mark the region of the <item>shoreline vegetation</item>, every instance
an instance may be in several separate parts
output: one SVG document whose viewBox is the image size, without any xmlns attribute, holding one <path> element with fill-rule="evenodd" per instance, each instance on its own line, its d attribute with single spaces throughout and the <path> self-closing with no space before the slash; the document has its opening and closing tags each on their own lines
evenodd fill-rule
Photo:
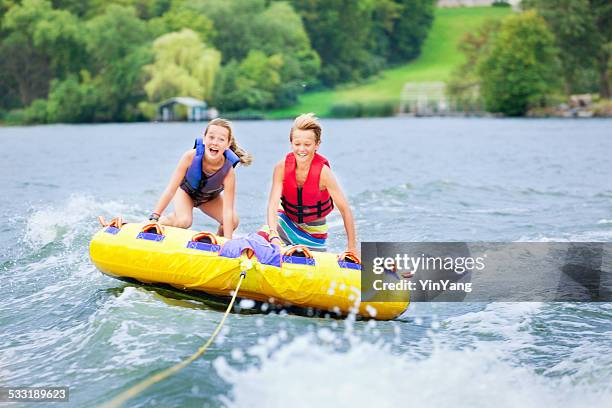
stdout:
<svg viewBox="0 0 612 408">
<path fill-rule="evenodd" d="M 362 81 L 393 65 L 405 63 L 417 57 L 433 21 L 435 0 L 357 0 L 349 2 L 329 2 L 325 0 L 250 0 L 247 7 L 243 0 L 86 0 L 79 2 L 64 0 L 25 0 L 0 3 L 0 113 L 5 122 L 32 124 L 42 123 L 126 122 L 191 116 L 190 105 L 177 107 L 177 115 L 159 111 L 160 105 L 176 97 L 194 98 L 200 106 L 213 107 L 222 114 L 266 111 L 294 105 L 305 89 L 332 89 L 342 84 Z"/>
<path fill-rule="evenodd" d="M 437 8 L 434 0 L 386 0 L 347 10 L 356 21 L 337 20 L 336 7 L 323 2 L 314 8 L 312 1 L 267 2 L 255 0 L 251 8 L 242 8 L 237 0 L 172 1 L 162 8 L 139 9 L 137 0 L 85 9 L 66 1 L 26 0 L 21 4 L 1 7 L 0 50 L 9 57 L 0 63 L 3 77 L 0 83 L 0 125 L 59 123 L 94 123 L 159 121 L 160 102 L 176 96 L 188 96 L 204 102 L 229 120 L 287 119 L 308 111 L 326 118 L 428 116 L 611 117 L 612 109 L 607 73 L 598 61 L 610 57 L 604 44 L 611 30 L 603 28 L 601 35 L 583 33 L 592 30 L 608 18 L 589 0 L 581 0 L 585 9 L 564 11 L 549 8 L 545 0 L 524 0 L 525 11 L 513 9 L 508 6 Z M 560 29 L 579 12 L 583 29 L 581 38 L 565 38 L 569 35 Z M 253 21 L 248 32 L 232 30 L 224 23 L 232 14 L 236 20 Z M 24 48 L 31 54 L 28 70 L 23 70 L 23 59 L 17 55 Z M 180 106 L 172 117 L 186 116 L 186 110 Z M 31 12 L 37 9 L 47 10 L 45 14 Z"/>
<path fill-rule="evenodd" d="M 498 20 L 513 13 L 510 8 L 498 7 L 460 7 L 458 8 L 436 8 L 433 25 L 423 45 L 421 54 L 413 61 L 386 70 L 360 84 L 347 84 L 336 89 L 305 93 L 301 96 L 298 104 L 288 108 L 266 112 L 265 117 L 270 119 L 289 118 L 304 112 L 312 111 L 323 117 L 342 116 L 347 111 L 358 110 L 360 106 L 368 111 L 372 111 L 373 115 L 365 114 L 361 116 L 392 116 L 397 110 L 404 85 L 408 82 L 416 82 L 447 81 L 454 69 L 464 62 L 465 58 L 460 51 L 458 45 L 463 35 L 474 31 L 486 21 L 491 19 Z M 382 110 L 383 115 L 375 115 Z"/>
</svg>

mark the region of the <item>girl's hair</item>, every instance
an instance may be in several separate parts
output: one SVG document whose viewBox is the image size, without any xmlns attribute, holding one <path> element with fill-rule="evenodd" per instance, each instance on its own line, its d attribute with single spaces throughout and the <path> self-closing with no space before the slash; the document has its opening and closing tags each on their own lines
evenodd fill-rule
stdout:
<svg viewBox="0 0 612 408">
<path fill-rule="evenodd" d="M 317 118 L 314 113 L 307 113 L 299 116 L 295 119 L 292 127 L 290 131 L 290 141 L 292 141 L 293 132 L 295 129 L 302 130 L 313 130 L 315 137 L 315 142 L 320 144 L 322 130 L 321 126 Z"/>
<path fill-rule="evenodd" d="M 247 166 L 251 164 L 253 160 L 253 156 L 238 145 L 232 131 L 231 122 L 225 119 L 221 118 L 217 118 L 210 121 L 205 129 L 204 136 L 206 135 L 211 125 L 219 126 L 224 128 L 228 130 L 229 134 L 230 142 L 230 149 L 239 157 L 241 165 Z"/>
</svg>

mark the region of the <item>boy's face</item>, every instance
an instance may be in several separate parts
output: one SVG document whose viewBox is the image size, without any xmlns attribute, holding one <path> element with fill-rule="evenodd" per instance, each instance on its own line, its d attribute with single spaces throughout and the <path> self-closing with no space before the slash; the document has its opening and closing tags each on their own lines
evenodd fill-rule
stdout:
<svg viewBox="0 0 612 408">
<path fill-rule="evenodd" d="M 308 162 L 312 160 L 320 144 L 316 142 L 314 131 L 310 130 L 305 130 L 295 129 L 292 135 L 292 139 L 291 143 L 293 152 L 298 162 Z"/>
</svg>

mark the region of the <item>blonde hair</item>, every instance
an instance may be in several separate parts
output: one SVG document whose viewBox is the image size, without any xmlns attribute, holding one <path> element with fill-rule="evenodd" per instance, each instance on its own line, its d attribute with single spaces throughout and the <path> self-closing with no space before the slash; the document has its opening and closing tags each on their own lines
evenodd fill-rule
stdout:
<svg viewBox="0 0 612 408">
<path fill-rule="evenodd" d="M 307 113 L 299 116 L 295 119 L 290 132 L 290 141 L 292 141 L 293 132 L 295 129 L 302 130 L 312 130 L 315 136 L 315 142 L 320 144 L 322 130 L 321 126 L 317 118 L 314 113 Z"/>
<path fill-rule="evenodd" d="M 231 122 L 225 119 L 221 118 L 217 118 L 210 121 L 207 126 L 204 132 L 204 136 L 206 135 L 211 125 L 213 125 L 222 127 L 228 130 L 229 134 L 230 144 L 230 149 L 239 157 L 241 165 L 247 166 L 251 164 L 253 160 L 252 155 L 238 145 L 232 131 Z"/>
</svg>

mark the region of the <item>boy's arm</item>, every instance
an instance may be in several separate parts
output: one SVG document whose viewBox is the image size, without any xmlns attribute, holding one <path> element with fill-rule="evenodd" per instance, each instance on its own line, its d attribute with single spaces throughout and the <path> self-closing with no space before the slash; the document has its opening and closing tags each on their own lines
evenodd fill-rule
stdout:
<svg viewBox="0 0 612 408">
<path fill-rule="evenodd" d="M 321 182 L 324 188 L 326 188 L 330 194 L 335 204 L 342 216 L 347 236 L 347 251 L 349 251 L 357 253 L 355 227 L 354 220 L 351 209 L 346 199 L 331 170 L 328 166 L 323 166 L 321 173 Z"/>
<path fill-rule="evenodd" d="M 270 192 L 267 210 L 267 223 L 271 231 L 271 232 L 275 233 L 277 230 L 277 211 L 282 192 L 283 179 L 284 173 L 284 162 L 278 162 L 274 168 L 273 177 L 271 190 Z"/>
</svg>

